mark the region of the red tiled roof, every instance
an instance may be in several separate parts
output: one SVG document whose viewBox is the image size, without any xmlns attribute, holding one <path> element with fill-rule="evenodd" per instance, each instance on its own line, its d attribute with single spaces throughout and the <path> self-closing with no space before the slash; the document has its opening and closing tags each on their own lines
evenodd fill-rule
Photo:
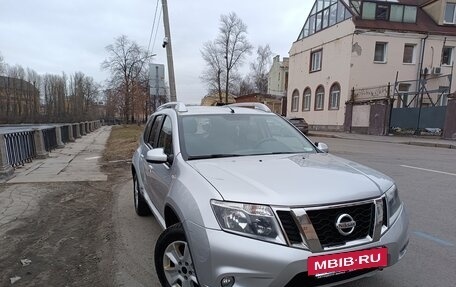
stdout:
<svg viewBox="0 0 456 287">
<path fill-rule="evenodd" d="M 362 29 L 381 30 L 385 30 L 401 32 L 411 32 L 427 34 L 451 36 L 456 36 L 456 26 L 452 25 L 448 25 L 440 26 L 425 12 L 420 8 L 418 8 L 417 13 L 417 23 L 406 23 L 396 22 L 377 20 L 364 20 L 359 17 L 354 17 L 353 21 L 356 27 Z M 429 2 L 429 0 L 400 0 L 399 2 L 403 4 L 421 4 L 419 2 Z"/>
</svg>

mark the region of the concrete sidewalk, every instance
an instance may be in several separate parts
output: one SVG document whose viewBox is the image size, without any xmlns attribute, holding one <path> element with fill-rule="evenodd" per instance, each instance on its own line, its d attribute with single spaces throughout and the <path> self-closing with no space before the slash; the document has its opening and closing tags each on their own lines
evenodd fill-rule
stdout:
<svg viewBox="0 0 456 287">
<path fill-rule="evenodd" d="M 64 148 L 55 150 L 50 153 L 48 158 L 40 160 L 35 160 L 31 163 L 19 168 L 15 170 L 14 177 L 6 182 L 11 183 L 24 183 L 47 182 L 64 182 L 87 181 L 107 181 L 107 176 L 100 169 L 99 159 L 102 157 L 105 146 L 111 130 L 111 126 L 104 126 L 99 129 L 71 143 L 66 144 Z"/>
<path fill-rule="evenodd" d="M 383 142 L 400 144 L 404 144 L 420 146 L 432 147 L 445 148 L 456 149 L 456 141 L 439 139 L 439 138 L 430 137 L 406 136 L 379 136 L 360 134 L 350 133 L 336 132 L 314 131 L 309 131 L 309 137 L 324 137 L 345 139 L 363 141 Z"/>
</svg>

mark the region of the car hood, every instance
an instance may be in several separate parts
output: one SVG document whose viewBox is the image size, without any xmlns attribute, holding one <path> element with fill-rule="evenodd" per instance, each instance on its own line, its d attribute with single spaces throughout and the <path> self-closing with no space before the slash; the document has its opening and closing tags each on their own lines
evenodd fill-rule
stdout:
<svg viewBox="0 0 456 287">
<path fill-rule="evenodd" d="M 213 185 L 225 200 L 232 201 L 284 206 L 307 206 L 340 203 L 377 197 L 393 185 L 393 181 L 388 177 L 374 170 L 356 163 L 334 156 L 322 153 L 315 154 L 283 155 L 252 156 L 217 159 L 209 159 L 189 161 L 188 163 L 200 173 L 209 183 Z"/>
</svg>

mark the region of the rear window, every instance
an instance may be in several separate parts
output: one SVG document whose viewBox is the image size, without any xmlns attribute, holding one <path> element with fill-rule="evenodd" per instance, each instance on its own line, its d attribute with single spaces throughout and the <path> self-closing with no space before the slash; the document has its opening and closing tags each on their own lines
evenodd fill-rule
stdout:
<svg viewBox="0 0 456 287">
<path fill-rule="evenodd" d="M 302 119 L 290 119 L 290 122 L 294 124 L 298 124 L 302 123 L 302 124 L 306 122 Z"/>
</svg>

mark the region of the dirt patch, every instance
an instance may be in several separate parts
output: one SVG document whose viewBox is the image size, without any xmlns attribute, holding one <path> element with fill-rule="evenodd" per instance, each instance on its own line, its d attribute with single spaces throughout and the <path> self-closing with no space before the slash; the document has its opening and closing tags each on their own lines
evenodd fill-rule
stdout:
<svg viewBox="0 0 456 287">
<path fill-rule="evenodd" d="M 108 182 L 76 182 L 25 184 L 7 184 L 0 186 L 0 202 L 8 209 L 19 205 L 23 210 L 9 217 L 4 216 L 4 211 L 0 211 L 0 276 L 0 286 L 115 286 L 115 232 L 112 218 L 113 200 L 113 187 L 129 177 L 130 159 L 138 144 L 139 135 L 143 128 L 138 126 L 121 126 L 113 128 L 103 156 L 103 170 L 108 176 Z M 26 267 L 20 262 L 24 259 L 32 260 Z M 13 284 L 9 283 L 11 278 L 21 278 Z M 107 161 L 120 161 L 115 164 L 106 164 Z"/>
<path fill-rule="evenodd" d="M 112 286 L 111 266 L 113 257 L 111 248 L 112 228 L 111 216 L 112 204 L 112 195 L 109 183 L 103 183 L 67 182 L 69 183 L 41 184 L 33 186 L 43 195 L 38 202 L 38 211 L 32 215 L 12 221 L 9 228 L 1 237 L 2 252 L 0 256 L 0 286 L 10 286 L 10 278 L 21 277 L 13 286 Z M 29 188 L 28 184 L 20 184 L 13 187 L 23 189 Z M 21 262 L 22 259 L 28 259 L 32 262 L 25 267 Z"/>
</svg>

